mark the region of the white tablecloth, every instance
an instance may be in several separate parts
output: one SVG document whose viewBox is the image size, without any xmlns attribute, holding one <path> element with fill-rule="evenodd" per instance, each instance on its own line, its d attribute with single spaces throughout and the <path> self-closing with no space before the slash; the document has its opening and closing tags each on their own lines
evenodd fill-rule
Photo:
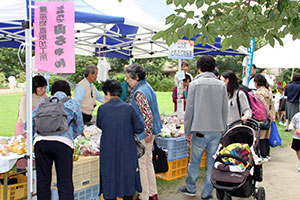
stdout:
<svg viewBox="0 0 300 200">
<path fill-rule="evenodd" d="M 10 152 L 5 156 L 0 155 L 0 173 L 8 172 L 15 164 L 18 159 L 24 157 L 24 155 L 25 154 L 19 155 L 15 153 Z"/>
</svg>

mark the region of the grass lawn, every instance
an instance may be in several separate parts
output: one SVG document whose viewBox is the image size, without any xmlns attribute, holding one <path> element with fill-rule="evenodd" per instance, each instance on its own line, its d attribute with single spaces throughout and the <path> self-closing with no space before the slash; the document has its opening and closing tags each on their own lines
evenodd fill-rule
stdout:
<svg viewBox="0 0 300 200">
<path fill-rule="evenodd" d="M 18 110 L 18 106 L 20 98 L 23 95 L 21 94 L 7 94 L 3 95 L 0 95 L 0 135 L 3 136 L 10 136 L 14 135 L 15 125 L 15 124 L 17 120 Z"/>
</svg>

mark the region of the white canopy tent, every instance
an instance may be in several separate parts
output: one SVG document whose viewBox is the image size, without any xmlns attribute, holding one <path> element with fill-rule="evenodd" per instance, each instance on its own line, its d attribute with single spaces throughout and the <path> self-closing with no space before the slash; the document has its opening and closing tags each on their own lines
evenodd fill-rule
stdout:
<svg viewBox="0 0 300 200">
<path fill-rule="evenodd" d="M 254 52 L 253 63 L 259 68 L 300 68 L 300 39 L 294 40 L 293 40 L 291 35 L 287 35 L 283 40 L 282 38 L 283 44 L 283 46 L 280 45 L 276 39 L 274 47 L 268 44 L 258 50 Z"/>
</svg>

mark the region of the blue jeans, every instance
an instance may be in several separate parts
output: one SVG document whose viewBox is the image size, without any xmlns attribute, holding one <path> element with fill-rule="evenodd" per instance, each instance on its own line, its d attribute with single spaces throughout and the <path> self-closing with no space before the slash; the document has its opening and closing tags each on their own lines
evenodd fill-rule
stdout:
<svg viewBox="0 0 300 200">
<path fill-rule="evenodd" d="M 196 136 L 196 133 L 193 133 L 192 139 L 191 142 L 191 159 L 188 165 L 188 168 L 186 182 L 186 186 L 189 192 L 197 193 L 196 192 L 196 182 L 199 176 L 199 169 L 203 152 L 206 148 L 207 158 L 207 168 L 204 181 L 204 184 L 202 188 L 201 197 L 207 197 L 211 195 L 212 195 L 213 188 L 210 178 L 211 180 L 211 174 L 215 160 L 212 156 L 216 153 L 220 140 L 222 133 L 223 132 L 201 132 L 201 134 L 205 137 L 200 137 Z"/>
</svg>

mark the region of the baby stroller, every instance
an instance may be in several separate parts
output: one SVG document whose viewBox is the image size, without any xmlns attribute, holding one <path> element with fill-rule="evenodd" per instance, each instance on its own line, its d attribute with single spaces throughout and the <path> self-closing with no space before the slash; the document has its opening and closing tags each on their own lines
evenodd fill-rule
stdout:
<svg viewBox="0 0 300 200">
<path fill-rule="evenodd" d="M 247 198 L 251 196 L 259 200 L 265 200 L 265 189 L 262 187 L 256 188 L 256 182 L 262 181 L 262 166 L 257 155 L 258 144 L 259 140 L 259 133 L 260 129 L 259 125 L 255 120 L 249 119 L 244 125 L 241 120 L 233 122 L 229 127 L 231 127 L 221 138 L 219 148 L 215 155 L 216 159 L 213 170 L 212 169 L 211 182 L 216 190 L 217 198 L 220 200 L 231 200 L 231 196 Z M 235 149 L 229 153 L 226 148 L 233 145 L 241 146 Z M 243 150 L 241 147 L 245 147 Z"/>
</svg>

